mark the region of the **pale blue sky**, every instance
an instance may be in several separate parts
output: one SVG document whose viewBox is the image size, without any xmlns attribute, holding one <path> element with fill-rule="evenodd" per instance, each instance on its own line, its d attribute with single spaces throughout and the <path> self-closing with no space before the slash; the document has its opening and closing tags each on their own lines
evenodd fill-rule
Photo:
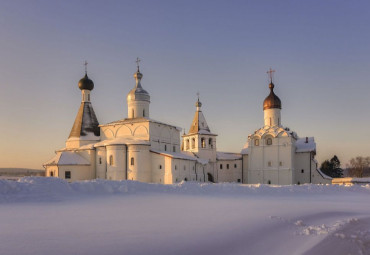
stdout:
<svg viewBox="0 0 370 255">
<path fill-rule="evenodd" d="M 218 150 L 239 152 L 250 134 L 263 125 L 262 102 L 269 92 L 266 71 L 271 67 L 276 70 L 275 77 L 276 93 L 282 100 L 282 124 L 297 132 L 300 137 L 314 136 L 317 144 L 317 157 L 320 162 L 337 154 L 343 163 L 356 155 L 370 156 L 370 59 L 370 1 L 175 1 L 2 1 L 0 5 L 0 167 L 20 167 L 41 168 L 42 163 L 53 157 L 55 149 L 64 147 L 80 103 L 80 91 L 76 84 L 84 73 L 83 60 L 89 61 L 88 72 L 95 84 L 91 99 L 100 124 L 126 117 L 126 95 L 134 85 L 135 58 L 142 57 L 141 70 L 144 75 L 142 84 L 151 94 L 151 117 L 189 129 L 195 109 L 196 92 L 200 91 L 204 115 L 213 132 L 218 133 Z"/>
</svg>

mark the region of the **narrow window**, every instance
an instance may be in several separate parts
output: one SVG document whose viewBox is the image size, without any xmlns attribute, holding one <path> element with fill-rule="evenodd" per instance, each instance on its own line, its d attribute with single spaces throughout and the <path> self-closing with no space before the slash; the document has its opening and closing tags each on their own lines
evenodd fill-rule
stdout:
<svg viewBox="0 0 370 255">
<path fill-rule="evenodd" d="M 187 139 L 186 142 L 186 150 L 190 149 L 189 148 L 189 139 Z"/>
<path fill-rule="evenodd" d="M 304 173 L 304 169 L 303 170 L 302 168 L 301 173 Z"/>
<path fill-rule="evenodd" d="M 134 109 L 132 109 L 132 118 L 134 118 Z"/>
<path fill-rule="evenodd" d="M 184 166 L 184 170 L 186 170 L 186 166 Z"/>
<path fill-rule="evenodd" d="M 175 170 L 177 170 L 177 165 L 175 165 Z"/>
<path fill-rule="evenodd" d="M 297 185 L 300 185 L 300 182 L 298 182 Z"/>
<path fill-rule="evenodd" d="M 88 101 L 90 101 L 90 94 L 88 94 Z"/>
<path fill-rule="evenodd" d="M 221 163 L 220 165 L 220 169 L 223 169 L 223 165 Z"/>
<path fill-rule="evenodd" d="M 208 143 L 209 141 L 209 147 L 212 148 L 213 148 L 213 143 L 212 138 L 209 138 Z"/>
<path fill-rule="evenodd" d="M 237 182 L 240 183 L 241 181 L 241 179 L 238 179 Z"/>
<path fill-rule="evenodd" d="M 228 165 L 227 163 L 226 168 L 229 169 L 229 164 Z"/>
<path fill-rule="evenodd" d="M 269 168 L 270 167 L 272 166 L 272 162 L 270 160 L 268 163 Z"/>
<path fill-rule="evenodd" d="M 195 138 L 192 138 L 192 149 L 196 148 L 195 147 Z"/>
<path fill-rule="evenodd" d="M 271 117 L 270 118 L 270 127 L 272 123 Z"/>
<path fill-rule="evenodd" d="M 268 184 L 271 184 L 271 182 L 272 181 L 268 180 Z"/>
<path fill-rule="evenodd" d="M 165 145 L 164 150 L 167 151 L 167 145 Z"/>
<path fill-rule="evenodd" d="M 113 155 L 110 155 L 109 161 L 109 165 L 111 165 L 111 167 L 114 163 L 113 159 Z"/>
<path fill-rule="evenodd" d="M 102 159 L 103 158 L 99 157 L 99 164 L 102 164 Z"/>
<path fill-rule="evenodd" d="M 176 177 L 176 182 L 178 182 L 178 179 Z"/>
<path fill-rule="evenodd" d="M 162 165 L 159 165 L 159 169 L 162 169 Z"/>
<path fill-rule="evenodd" d="M 145 117 L 145 109 L 143 109 L 143 117 Z"/>
<path fill-rule="evenodd" d="M 259 139 L 255 139 L 254 141 L 254 145 L 257 146 L 259 146 Z"/>
<path fill-rule="evenodd" d="M 193 171 L 195 169 L 194 165 L 193 167 Z"/>
<path fill-rule="evenodd" d="M 201 138 L 201 146 L 202 148 L 206 148 L 206 145 L 205 138 Z"/>
<path fill-rule="evenodd" d="M 281 167 L 283 164 L 281 160 L 279 164 Z"/>
<path fill-rule="evenodd" d="M 234 168 L 237 168 L 237 164 L 234 164 Z"/>
<path fill-rule="evenodd" d="M 50 177 L 53 177 L 54 173 L 51 171 L 50 173 Z"/>
<path fill-rule="evenodd" d="M 71 179 L 71 171 L 65 171 L 65 179 Z"/>
<path fill-rule="evenodd" d="M 176 146 L 173 146 L 173 152 L 176 152 Z"/>
<path fill-rule="evenodd" d="M 132 156 L 130 161 L 132 162 L 130 162 L 131 166 L 134 166 L 134 156 L 133 158 Z"/>
<path fill-rule="evenodd" d="M 272 145 L 272 138 L 267 138 L 266 143 L 268 145 Z"/>
</svg>

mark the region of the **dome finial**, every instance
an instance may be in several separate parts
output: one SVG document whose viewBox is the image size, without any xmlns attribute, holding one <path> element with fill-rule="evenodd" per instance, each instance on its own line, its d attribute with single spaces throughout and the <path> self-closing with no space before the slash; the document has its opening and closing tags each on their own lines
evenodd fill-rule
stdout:
<svg viewBox="0 0 370 255">
<path fill-rule="evenodd" d="M 139 64 L 141 60 L 141 58 L 140 60 L 138 56 L 136 60 L 137 68 L 137 72 L 140 72 L 139 68 Z"/>
<path fill-rule="evenodd" d="M 273 82 L 273 73 L 276 71 L 274 70 L 270 67 L 270 68 L 267 72 L 267 73 L 269 77 L 271 85 Z"/>
<path fill-rule="evenodd" d="M 88 63 L 85 59 L 84 63 L 85 69 L 85 75 L 87 75 L 87 67 Z"/>
<path fill-rule="evenodd" d="M 201 93 L 197 92 L 197 99 L 196 106 L 198 111 L 199 111 L 201 106 L 202 106 L 202 103 L 200 101 L 200 97 L 199 99 L 200 94 Z"/>
</svg>

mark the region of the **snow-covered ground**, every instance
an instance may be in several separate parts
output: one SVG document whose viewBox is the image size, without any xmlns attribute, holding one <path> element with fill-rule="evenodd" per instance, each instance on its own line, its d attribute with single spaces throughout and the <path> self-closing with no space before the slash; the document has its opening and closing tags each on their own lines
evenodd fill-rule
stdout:
<svg viewBox="0 0 370 255">
<path fill-rule="evenodd" d="M 0 180 L 0 254 L 32 255 L 57 254 L 212 254 L 370 254 L 370 186 L 327 186 L 315 185 L 285 186 L 184 183 L 173 185 L 148 184 L 129 181 L 105 181 L 101 180 L 80 182 L 70 184 L 57 178 L 28 177 L 17 181 Z"/>
</svg>

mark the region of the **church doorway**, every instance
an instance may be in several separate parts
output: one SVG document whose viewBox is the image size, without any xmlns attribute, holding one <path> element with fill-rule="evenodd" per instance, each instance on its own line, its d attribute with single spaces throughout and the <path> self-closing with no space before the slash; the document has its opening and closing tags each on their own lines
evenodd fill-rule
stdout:
<svg viewBox="0 0 370 255">
<path fill-rule="evenodd" d="M 208 181 L 214 183 L 214 179 L 211 173 L 207 173 L 208 179 Z"/>
</svg>

